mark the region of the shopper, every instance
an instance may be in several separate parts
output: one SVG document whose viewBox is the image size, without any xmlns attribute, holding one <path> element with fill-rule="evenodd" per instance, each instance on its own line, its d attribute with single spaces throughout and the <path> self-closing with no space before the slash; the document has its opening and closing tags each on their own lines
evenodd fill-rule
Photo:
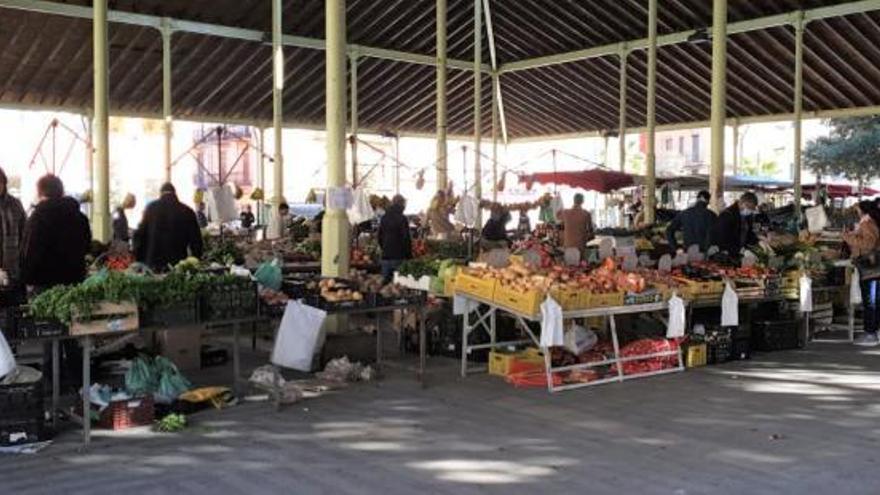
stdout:
<svg viewBox="0 0 880 495">
<path fill-rule="evenodd" d="M 14 287 L 19 285 L 21 274 L 21 253 L 26 221 L 26 214 L 20 201 L 9 193 L 7 176 L 2 168 L 0 168 L 0 230 L 0 267 L 6 273 L 8 284 Z"/>
<path fill-rule="evenodd" d="M 563 210 L 558 213 L 558 219 L 562 222 L 563 228 L 563 248 L 567 249 L 570 248 L 578 249 L 583 257 L 587 242 L 593 238 L 593 224 L 591 214 L 587 211 L 583 209 L 584 196 L 578 192 L 574 197 L 574 202 L 572 208 Z"/>
<path fill-rule="evenodd" d="M 134 237 L 135 256 L 137 260 L 144 263 L 154 270 L 163 271 L 189 256 L 202 257 L 203 243 L 196 213 L 178 200 L 174 186 L 167 182 L 160 189 L 160 198 L 148 205 Z"/>
<path fill-rule="evenodd" d="M 243 210 L 240 214 L 240 219 L 242 228 L 246 229 L 250 229 L 254 224 L 256 220 L 251 208 L 250 204 L 244 206 Z"/>
<path fill-rule="evenodd" d="M 129 226 L 128 220 L 123 205 L 116 208 L 112 224 L 113 240 L 117 242 L 128 243 L 130 239 Z"/>
<path fill-rule="evenodd" d="M 385 283 L 389 283 L 392 279 L 394 273 L 403 261 L 412 257 L 411 238 L 408 219 L 404 214 L 406 203 L 405 198 L 400 195 L 395 195 L 381 220 L 378 231 L 378 242 L 382 251 L 381 272 Z"/>
<path fill-rule="evenodd" d="M 38 180 L 37 185 L 38 202 L 26 224 L 24 238 L 22 276 L 23 282 L 38 291 L 62 284 L 73 284 L 81 282 L 86 274 L 85 256 L 89 251 L 91 243 L 91 231 L 87 217 L 80 212 L 78 201 L 64 194 L 64 187 L 62 181 L 54 175 L 46 175 Z"/>
<path fill-rule="evenodd" d="M 718 216 L 708 208 L 711 197 L 710 193 L 704 190 L 699 192 L 695 204 L 678 214 L 668 226 L 666 232 L 670 250 L 674 253 L 677 249 L 676 233 L 682 230 L 685 249 L 696 244 L 705 253 L 709 246 L 711 236 Z"/>
<path fill-rule="evenodd" d="M 517 235 L 523 238 L 528 237 L 532 232 L 530 219 L 528 215 L 529 209 L 525 206 L 519 209 L 519 215 L 517 227 Z"/>
<path fill-rule="evenodd" d="M 204 229 L 208 227 L 209 221 L 206 212 L 206 206 L 204 202 L 200 201 L 196 204 L 196 214 L 197 224 L 200 229 Z"/>
<path fill-rule="evenodd" d="M 757 245 L 758 239 L 754 231 L 754 216 L 758 202 L 756 195 L 750 191 L 741 195 L 740 199 L 724 210 L 718 217 L 712 243 L 718 247 L 720 251 L 725 251 L 730 255 L 735 256 L 739 255 L 743 248 Z"/>
<path fill-rule="evenodd" d="M 446 191 L 441 190 L 436 193 L 430 205 L 427 215 L 427 223 L 433 235 L 442 239 L 446 239 L 455 232 L 455 228 L 448 218 L 452 210 Z"/>
<path fill-rule="evenodd" d="M 868 274 L 868 269 L 877 265 L 880 261 L 875 257 L 880 256 L 880 213 L 874 201 L 862 201 L 856 206 L 860 219 L 854 230 L 843 234 L 843 238 L 848 246 L 855 265 L 862 268 L 860 284 L 864 314 L 864 334 L 854 342 L 862 346 L 875 346 L 880 344 L 877 331 L 880 326 L 880 281 Z"/>
<path fill-rule="evenodd" d="M 507 233 L 506 226 L 511 217 L 508 211 L 500 205 L 496 204 L 491 206 L 490 217 L 484 226 L 481 235 L 481 245 L 483 250 L 486 251 L 493 249 L 503 249 L 509 247 L 509 241 Z"/>
</svg>

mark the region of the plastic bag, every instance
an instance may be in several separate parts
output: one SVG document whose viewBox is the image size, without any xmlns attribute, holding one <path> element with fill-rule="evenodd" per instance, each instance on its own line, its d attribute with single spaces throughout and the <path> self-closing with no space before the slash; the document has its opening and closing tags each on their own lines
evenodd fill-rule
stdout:
<svg viewBox="0 0 880 495">
<path fill-rule="evenodd" d="M 803 275 L 800 279 L 800 312 L 813 312 L 812 281 L 807 275 Z"/>
<path fill-rule="evenodd" d="M 548 296 L 541 305 L 541 327 L 540 344 L 542 348 L 561 346 L 565 344 L 563 316 L 562 308 L 553 298 Z"/>
<path fill-rule="evenodd" d="M 828 218 L 823 206 L 819 205 L 805 209 L 805 216 L 807 220 L 808 230 L 811 233 L 821 233 L 828 224 Z"/>
<path fill-rule="evenodd" d="M 571 266 L 575 266 L 579 265 L 581 256 L 581 251 L 576 248 L 566 248 L 564 251 L 564 261 L 566 265 Z"/>
<path fill-rule="evenodd" d="M 283 274 L 277 257 L 270 262 L 261 263 L 255 272 L 254 276 L 259 284 L 273 290 L 280 290 L 282 286 Z"/>
<path fill-rule="evenodd" d="M 289 301 L 287 305 L 278 330 L 271 359 L 272 364 L 307 372 L 311 371 L 311 365 L 315 349 L 319 340 L 323 323 L 328 313 L 324 311 L 302 304 L 296 301 Z"/>
<path fill-rule="evenodd" d="M 356 188 L 354 193 L 351 207 L 347 209 L 347 214 L 349 221 L 353 226 L 373 219 L 375 217 L 375 213 L 371 205 L 370 206 L 369 195 L 361 188 Z"/>
<path fill-rule="evenodd" d="M 125 386 L 127 391 L 131 394 L 136 396 L 151 393 L 156 389 L 158 385 L 152 365 L 148 362 L 148 358 L 138 357 L 133 361 L 131 366 L 125 375 Z"/>
<path fill-rule="evenodd" d="M 226 185 L 221 187 L 213 187 L 208 190 L 207 199 L 207 205 L 210 218 L 214 222 L 223 223 L 232 221 L 238 219 L 239 217 L 236 211 L 235 202 L 235 194 L 229 186 Z"/>
<path fill-rule="evenodd" d="M 684 336 L 685 330 L 685 323 L 686 319 L 684 302 L 677 294 L 670 298 L 668 305 L 669 314 L 666 337 L 667 339 L 674 338 L 680 338 Z"/>
<path fill-rule="evenodd" d="M 479 209 L 479 202 L 474 198 L 467 195 L 462 196 L 457 205 L 454 216 L 455 221 L 465 225 L 465 226 L 472 227 L 476 223 Z"/>
<path fill-rule="evenodd" d="M 16 366 L 16 362 L 11 349 L 2 332 L 0 332 L 0 379 L 15 370 Z"/>
<path fill-rule="evenodd" d="M 852 281 L 850 285 L 850 304 L 854 306 L 861 304 L 863 302 L 861 290 L 859 282 L 860 278 L 860 274 L 857 268 L 854 268 L 852 276 Z"/>
<path fill-rule="evenodd" d="M 587 329 L 580 325 L 572 324 L 565 334 L 565 347 L 574 354 L 578 355 L 593 348 L 598 341 L 598 337 L 594 331 Z"/>
<path fill-rule="evenodd" d="M 722 298 L 721 326 L 739 326 L 739 316 L 738 311 L 739 307 L 738 296 L 735 291 L 731 286 L 727 281 Z"/>
</svg>

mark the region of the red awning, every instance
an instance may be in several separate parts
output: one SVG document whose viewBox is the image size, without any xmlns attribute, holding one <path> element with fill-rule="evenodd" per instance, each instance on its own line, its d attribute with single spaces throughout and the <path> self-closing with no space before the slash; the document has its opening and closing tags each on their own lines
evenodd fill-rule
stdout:
<svg viewBox="0 0 880 495">
<path fill-rule="evenodd" d="M 636 182 L 635 176 L 621 172 L 602 169 L 590 169 L 581 171 L 551 172 L 541 172 L 533 174 L 520 176 L 520 183 L 526 183 L 530 188 L 532 183 L 537 182 L 543 184 L 559 184 L 581 189 L 606 193 L 620 189 L 635 186 Z"/>
<path fill-rule="evenodd" d="M 840 198 L 850 196 L 859 196 L 859 190 L 858 186 L 846 184 L 824 184 L 822 185 L 826 190 L 830 198 Z M 805 185 L 802 186 L 803 196 L 809 199 L 816 189 L 816 184 Z M 861 193 L 864 196 L 873 196 L 880 195 L 880 190 L 868 187 L 863 187 Z"/>
</svg>

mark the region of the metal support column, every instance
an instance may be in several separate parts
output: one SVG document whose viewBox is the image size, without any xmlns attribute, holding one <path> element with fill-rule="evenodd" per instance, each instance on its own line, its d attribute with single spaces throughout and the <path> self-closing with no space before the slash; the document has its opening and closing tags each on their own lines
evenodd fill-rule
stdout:
<svg viewBox="0 0 880 495">
<path fill-rule="evenodd" d="M 327 179 L 328 194 L 345 187 L 346 99 L 346 31 L 345 0 L 325 0 L 326 40 L 326 117 Z M 327 276 L 347 276 L 349 265 L 349 243 L 350 227 L 345 210 L 340 208 L 332 208 L 329 199 L 323 220 L 322 237 L 322 275 Z"/>
<path fill-rule="evenodd" d="M 712 197 L 712 204 L 715 211 L 720 211 L 723 203 L 724 160 L 724 138 L 726 111 L 726 84 L 727 52 L 726 48 L 727 38 L 727 0 L 713 0 L 712 51 L 711 148 L 710 191 Z"/>
<path fill-rule="evenodd" d="M 98 0 L 94 2 L 93 37 L 94 116 L 93 131 L 93 145 L 95 149 L 95 160 L 96 172 L 95 189 L 93 193 L 93 202 L 95 209 L 92 228 L 94 238 L 102 242 L 108 242 L 111 238 L 110 217 L 109 170 L 109 106 L 108 33 L 107 0 Z"/>
<path fill-rule="evenodd" d="M 739 128 L 739 119 L 734 119 L 732 130 L 732 136 L 733 158 L 732 160 L 733 174 L 736 175 L 738 174 L 739 161 L 739 141 L 740 137 Z"/>
<path fill-rule="evenodd" d="M 802 214 L 800 206 L 802 198 L 802 181 L 801 177 L 802 167 L 802 125 L 803 103 L 803 39 L 805 24 L 802 10 L 795 25 L 795 51 L 794 112 L 794 158 L 792 176 L 794 187 L 794 201 L 796 214 L 799 220 Z"/>
<path fill-rule="evenodd" d="M 283 8 L 281 0 L 272 0 L 272 39 L 273 73 L 273 139 L 274 143 L 273 168 L 273 192 L 271 196 L 271 203 L 274 210 L 283 202 L 284 190 L 283 158 L 282 141 L 283 101 L 284 73 L 284 57 L 282 41 L 282 20 Z"/>
<path fill-rule="evenodd" d="M 500 88 L 498 72 L 494 72 L 492 76 L 492 121 L 491 125 L 492 137 L 492 178 L 493 182 L 492 189 L 492 198 L 493 202 L 498 202 L 498 136 L 499 114 L 498 108 Z"/>
<path fill-rule="evenodd" d="M 447 138 L 447 0 L 436 0 L 436 128 L 436 150 L 437 190 L 446 190 L 448 182 Z"/>
<path fill-rule="evenodd" d="M 474 194 L 478 202 L 482 200 L 481 142 L 482 134 L 481 110 L 482 94 L 482 74 L 481 70 L 482 64 L 482 0 L 474 0 L 474 67 L 473 71 L 474 79 L 474 106 L 473 110 L 474 120 L 474 171 L 475 175 Z M 476 227 L 480 228 L 482 224 L 482 208 L 477 208 Z"/>
<path fill-rule="evenodd" d="M 259 144 L 258 153 L 258 158 L 257 183 L 265 198 L 265 129 L 261 124 L 258 128 Z M 259 200 L 257 203 L 257 223 L 264 226 L 264 200 Z"/>
<path fill-rule="evenodd" d="M 645 223 L 652 224 L 655 220 L 656 192 L 656 156 L 655 149 L 656 127 L 656 85 L 657 63 L 657 24 L 658 12 L 657 0 L 649 0 L 648 39 L 649 37 L 648 56 L 647 107 L 646 111 L 647 119 L 647 136 L 646 177 L 644 205 Z"/>
<path fill-rule="evenodd" d="M 162 51 L 163 117 L 164 145 L 164 178 L 165 182 L 171 182 L 172 178 L 172 149 L 173 127 L 172 104 L 172 72 L 171 45 L 173 30 L 171 30 L 170 18 L 163 18 L 161 25 Z"/>
<path fill-rule="evenodd" d="M 620 80 L 619 85 L 619 126 L 618 133 L 619 155 L 619 170 L 625 173 L 626 147 L 626 132 L 627 126 L 626 117 L 627 89 L 628 82 L 627 79 L 627 61 L 629 52 L 625 48 L 619 53 L 620 72 L 619 76 Z"/>
<path fill-rule="evenodd" d="M 357 187 L 358 177 L 358 154 L 357 156 L 358 146 L 357 139 L 359 123 L 358 118 L 358 70 L 359 56 L 356 54 L 351 54 L 350 59 L 350 128 L 351 150 L 351 161 L 352 187 Z"/>
</svg>

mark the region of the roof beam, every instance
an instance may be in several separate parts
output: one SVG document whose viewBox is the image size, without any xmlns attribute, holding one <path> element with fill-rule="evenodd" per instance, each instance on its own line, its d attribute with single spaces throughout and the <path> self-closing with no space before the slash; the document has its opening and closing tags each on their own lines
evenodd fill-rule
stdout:
<svg viewBox="0 0 880 495">
<path fill-rule="evenodd" d="M 169 23 L 172 30 L 255 42 L 264 42 L 269 34 L 261 31 L 172 18 Z M 0 7 L 39 13 L 87 19 L 92 19 L 92 8 L 43 0 L 0 0 Z M 437 63 L 433 55 L 426 55 L 368 46 L 349 44 L 347 48 L 348 53 L 355 52 L 360 56 L 433 66 Z M 160 30 L 162 17 L 158 16 L 117 10 L 109 10 L 108 15 L 109 22 L 151 27 Z M 325 50 L 325 40 L 293 35 L 283 35 L 282 45 L 317 50 Z M 471 61 L 449 59 L 448 66 L 452 68 L 470 70 L 474 67 Z M 482 64 L 482 72 L 492 73 L 491 67 L 487 64 Z"/>
<path fill-rule="evenodd" d="M 498 70 L 503 73 L 579 61 L 585 59 L 619 54 L 622 49 L 638 50 L 646 49 L 648 45 L 648 38 L 637 39 L 547 56 L 503 64 Z M 805 22 L 880 10 L 880 0 L 861 0 L 841 4 L 804 10 L 803 18 Z M 728 24 L 728 36 L 735 34 L 793 24 L 798 22 L 800 11 L 793 11 L 787 13 L 751 19 Z M 686 42 L 688 37 L 695 33 L 694 29 L 659 36 L 657 40 L 658 46 L 672 45 Z"/>
</svg>

